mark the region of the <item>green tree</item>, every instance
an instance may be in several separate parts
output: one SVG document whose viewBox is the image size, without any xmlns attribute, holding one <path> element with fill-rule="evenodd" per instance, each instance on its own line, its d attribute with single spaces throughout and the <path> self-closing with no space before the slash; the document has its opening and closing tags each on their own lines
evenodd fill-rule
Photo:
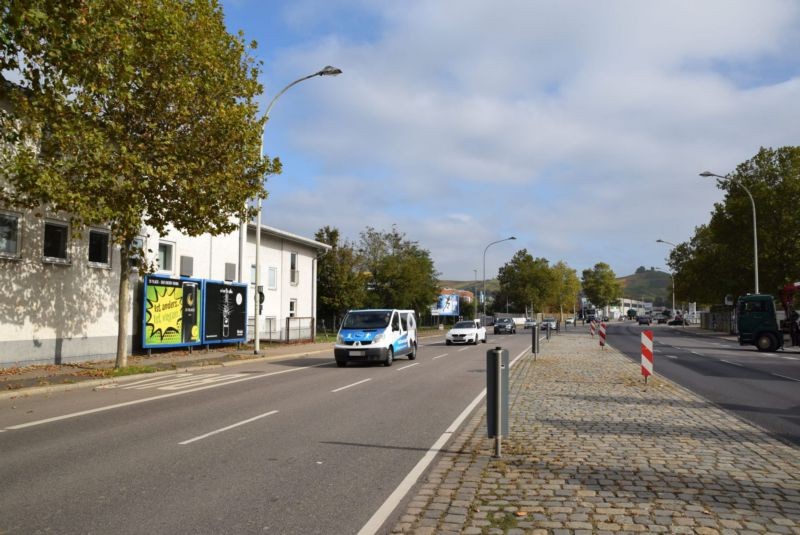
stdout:
<svg viewBox="0 0 800 535">
<path fill-rule="evenodd" d="M 551 304 L 557 309 L 563 317 L 564 307 L 571 311 L 577 301 L 581 288 L 581 284 L 575 269 L 570 268 L 564 261 L 560 261 L 552 266 L 551 270 L 553 278 L 553 285 L 551 295 Z"/>
<path fill-rule="evenodd" d="M 420 248 L 416 242 L 410 241 L 394 226 L 390 232 L 380 232 L 370 226 L 361 235 L 357 250 L 361 261 L 361 271 L 369 274 L 366 301 L 367 306 L 411 309 L 419 311 L 428 309 L 435 302 L 440 290 L 437 273 L 429 252 Z"/>
<path fill-rule="evenodd" d="M 757 215 L 759 277 L 760 292 L 774 293 L 785 283 L 800 280 L 800 240 L 796 240 L 796 229 L 800 227 L 800 212 L 794 208 L 800 203 L 800 147 L 791 146 L 775 149 L 763 148 L 751 159 L 738 165 L 729 178 L 716 180 L 718 187 L 725 192 L 725 198 L 714 206 L 709 223 L 699 226 L 690 240 L 677 246 L 671 253 L 669 264 L 675 271 L 676 294 L 692 300 L 707 303 L 720 303 L 726 294 L 739 295 L 754 291 L 754 270 L 752 205 L 743 185 L 749 189 L 755 203 Z"/>
<path fill-rule="evenodd" d="M 263 122 L 254 99 L 263 90 L 257 80 L 259 70 L 242 35 L 232 36 L 226 31 L 221 8 L 216 0 L 0 0 L 0 71 L 15 73 L 16 89 L 4 79 L 0 85 L 0 100 L 9 100 L 13 113 L 0 114 L 0 130 L 11 150 L 5 150 L 0 158 L 0 201 L 11 206 L 46 209 L 70 214 L 76 228 L 89 224 L 110 225 L 114 242 L 120 247 L 119 324 L 116 366 L 127 365 L 127 331 L 130 284 L 130 261 L 138 256 L 134 243 L 144 223 L 163 233 L 169 225 L 188 235 L 229 233 L 238 226 L 235 218 L 246 216 L 246 199 L 265 196 L 264 175 L 281 171 L 278 160 L 261 159 L 259 151 Z"/>
<path fill-rule="evenodd" d="M 350 309 L 362 307 L 366 296 L 366 282 L 367 278 L 359 269 L 359 259 L 352 244 L 347 241 L 340 241 L 340 233 L 338 229 L 326 226 L 315 233 L 315 239 L 332 247 L 330 251 L 320 257 L 318 265 L 318 314 L 320 318 L 333 320 L 331 326 Z"/>
<path fill-rule="evenodd" d="M 515 254 L 510 261 L 499 269 L 498 279 L 500 284 L 501 294 L 507 297 L 513 310 L 517 312 L 523 312 L 528 306 L 532 311 L 541 311 L 551 298 L 554 282 L 553 273 L 550 268 L 548 260 L 544 258 L 535 258 L 528 253 L 526 249 L 522 249 Z M 503 309 L 502 305 L 495 308 Z"/>
<path fill-rule="evenodd" d="M 622 294 L 622 289 L 620 283 L 616 280 L 616 276 L 608 264 L 600 262 L 591 269 L 582 270 L 582 280 L 583 292 L 592 304 L 599 308 L 603 308 L 617 303 Z"/>
<path fill-rule="evenodd" d="M 647 271 L 645 267 L 644 266 L 640 266 L 636 269 L 635 273 L 637 274 L 644 273 Z"/>
</svg>

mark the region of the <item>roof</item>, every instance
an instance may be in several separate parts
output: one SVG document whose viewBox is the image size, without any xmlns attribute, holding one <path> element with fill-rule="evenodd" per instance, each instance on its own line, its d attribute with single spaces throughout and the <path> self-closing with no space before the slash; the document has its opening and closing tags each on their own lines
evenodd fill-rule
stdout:
<svg viewBox="0 0 800 535">
<path fill-rule="evenodd" d="M 330 245 L 307 238 L 282 230 L 262 224 L 261 229 L 262 234 L 270 235 L 277 238 L 305 245 L 320 251 L 327 251 L 332 248 Z M 251 229 L 255 231 L 256 225 L 252 223 L 248 225 L 248 230 Z"/>
</svg>

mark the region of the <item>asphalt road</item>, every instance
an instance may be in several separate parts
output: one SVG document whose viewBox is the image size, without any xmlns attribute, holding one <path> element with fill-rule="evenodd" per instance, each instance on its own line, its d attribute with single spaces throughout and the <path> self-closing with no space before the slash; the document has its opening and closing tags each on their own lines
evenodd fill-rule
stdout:
<svg viewBox="0 0 800 535">
<path fill-rule="evenodd" d="M 159 377 L 140 377 L 112 388 L 86 389 L 0 401 L 0 534 L 45 532 L 66 533 L 358 533 L 412 470 L 485 388 L 485 352 L 499 344 L 509 350 L 512 359 L 531 345 L 530 331 L 514 335 L 494 336 L 479 346 L 445 346 L 443 338 L 424 339 L 416 361 L 397 360 L 392 367 L 351 365 L 337 369 L 332 354 L 291 360 L 249 363 L 228 368 Z M 404 507 L 389 507 L 384 526 L 393 526 Z"/>
<path fill-rule="evenodd" d="M 688 329 L 663 325 L 639 326 L 631 322 L 613 323 L 607 325 L 608 344 L 637 362 L 641 361 L 641 330 L 650 329 L 654 333 L 654 372 L 671 380 L 768 431 L 774 435 L 796 445 L 800 445 L 800 353 L 785 351 L 761 353 L 751 346 L 739 346 L 737 342 L 714 336 L 705 336 Z"/>
</svg>

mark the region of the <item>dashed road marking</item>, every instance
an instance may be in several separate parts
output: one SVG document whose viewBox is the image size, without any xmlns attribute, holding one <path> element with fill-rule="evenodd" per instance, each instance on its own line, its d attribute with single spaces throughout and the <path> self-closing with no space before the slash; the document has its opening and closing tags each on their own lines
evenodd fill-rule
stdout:
<svg viewBox="0 0 800 535">
<path fill-rule="evenodd" d="M 409 368 L 415 366 L 419 365 L 418 361 L 417 363 L 413 363 L 402 367 L 397 369 L 397 371 L 401 371 Z"/>
<path fill-rule="evenodd" d="M 441 358 L 448 356 L 448 354 L 446 353 L 433 357 L 432 360 L 433 360 Z"/>
<path fill-rule="evenodd" d="M 724 359 L 720 359 L 720 361 L 725 363 L 739 367 L 745 367 L 745 366 L 739 363 L 729 361 Z"/>
<path fill-rule="evenodd" d="M 254 417 L 211 432 L 193 438 L 179 443 L 179 445 L 186 445 L 203 439 L 220 433 L 226 431 L 271 415 L 278 413 L 277 409 Z"/>
<path fill-rule="evenodd" d="M 363 383 L 367 382 L 371 380 L 371 378 L 368 378 L 363 380 L 341 387 L 330 391 L 333 393 L 335 393 Z"/>
<path fill-rule="evenodd" d="M 787 376 L 775 373 L 774 373 L 771 375 L 784 379 L 796 382 L 800 382 L 800 379 Z"/>
</svg>

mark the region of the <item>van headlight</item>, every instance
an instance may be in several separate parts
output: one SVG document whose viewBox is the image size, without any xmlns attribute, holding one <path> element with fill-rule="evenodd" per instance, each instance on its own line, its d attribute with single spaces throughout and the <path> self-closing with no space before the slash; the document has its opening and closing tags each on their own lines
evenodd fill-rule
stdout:
<svg viewBox="0 0 800 535">
<path fill-rule="evenodd" d="M 337 334 L 336 343 L 340 344 L 344 343 L 343 337 L 340 332 Z"/>
<path fill-rule="evenodd" d="M 384 340 L 385 336 L 383 333 L 376 335 L 372 342 L 374 344 L 382 342 Z"/>
</svg>

